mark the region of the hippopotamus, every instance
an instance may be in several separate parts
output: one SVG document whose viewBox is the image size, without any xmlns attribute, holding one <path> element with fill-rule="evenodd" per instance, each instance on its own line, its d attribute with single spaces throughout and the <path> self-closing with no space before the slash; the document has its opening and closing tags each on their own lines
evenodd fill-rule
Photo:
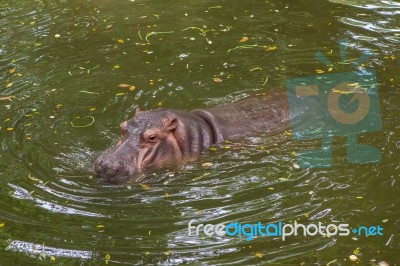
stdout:
<svg viewBox="0 0 400 266">
<path fill-rule="evenodd" d="M 190 112 L 165 108 L 143 111 L 137 108 L 134 117 L 120 124 L 121 136 L 114 148 L 103 153 L 94 161 L 93 172 L 98 177 L 112 182 L 130 179 L 146 169 L 153 168 L 161 168 L 196 158 L 204 151 L 214 145 L 218 145 L 228 139 L 230 140 L 250 134 L 262 133 L 275 134 L 288 128 L 290 120 L 288 108 L 288 101 L 286 95 L 274 93 L 253 97 L 249 97 L 226 105 L 204 109 L 197 109 Z"/>
</svg>

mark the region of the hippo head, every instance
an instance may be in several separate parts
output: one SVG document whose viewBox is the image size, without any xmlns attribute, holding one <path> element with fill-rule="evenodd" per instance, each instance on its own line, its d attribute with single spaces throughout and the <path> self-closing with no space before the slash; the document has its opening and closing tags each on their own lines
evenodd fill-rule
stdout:
<svg viewBox="0 0 400 266">
<path fill-rule="evenodd" d="M 177 115 L 174 111 L 166 109 L 161 109 L 145 111 L 141 111 L 137 108 L 135 115 L 132 119 L 122 122 L 120 126 L 121 130 L 121 135 L 115 147 L 110 150 L 103 153 L 96 159 L 93 165 L 93 171 L 96 176 L 109 181 L 116 182 L 134 177 L 138 173 L 142 172 L 142 170 L 150 166 L 159 168 L 182 160 L 183 155 L 179 144 L 181 137 L 177 128 L 180 123 Z"/>
</svg>

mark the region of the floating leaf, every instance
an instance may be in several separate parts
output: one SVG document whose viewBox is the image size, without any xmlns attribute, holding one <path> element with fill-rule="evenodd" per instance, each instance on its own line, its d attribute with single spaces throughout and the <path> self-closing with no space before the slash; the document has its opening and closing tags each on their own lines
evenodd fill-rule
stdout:
<svg viewBox="0 0 400 266">
<path fill-rule="evenodd" d="M 317 72 L 315 73 L 321 74 L 325 72 L 324 70 L 319 69 L 315 70 Z"/>
<path fill-rule="evenodd" d="M 90 108 L 89 111 L 95 111 L 96 109 L 96 107 L 92 107 L 94 108 Z"/>
<path fill-rule="evenodd" d="M 123 44 L 125 43 L 123 39 L 118 39 L 117 42 Z"/>
<path fill-rule="evenodd" d="M 108 264 L 111 258 L 110 254 L 106 254 L 105 257 L 105 264 Z"/>
<path fill-rule="evenodd" d="M 247 41 L 250 39 L 247 37 L 242 37 L 239 42 L 243 42 L 242 43 Z"/>
<path fill-rule="evenodd" d="M 120 92 L 122 93 L 117 93 L 116 96 L 122 96 L 126 94 L 125 92 Z"/>
<path fill-rule="evenodd" d="M 123 88 L 128 88 L 132 85 L 126 84 L 119 84 L 118 87 Z"/>
<path fill-rule="evenodd" d="M 119 69 L 121 67 L 118 65 L 114 65 L 115 70 L 116 69 Z"/>
<path fill-rule="evenodd" d="M 385 219 L 381 221 L 384 223 L 388 222 L 388 219 Z"/>
<path fill-rule="evenodd" d="M 259 252 L 258 251 L 255 255 L 256 257 L 261 258 L 265 255 Z"/>
<path fill-rule="evenodd" d="M 356 199 L 363 199 L 363 196 L 357 196 Z"/>
<path fill-rule="evenodd" d="M 16 68 L 14 67 L 12 68 L 11 68 L 8 70 L 9 74 L 13 74 L 16 70 Z"/>
<path fill-rule="evenodd" d="M 0 223 L 0 228 L 1 228 L 5 226 L 5 223 Z"/>
<path fill-rule="evenodd" d="M 10 87 L 14 85 L 12 84 L 14 83 L 10 82 L 6 84 L 6 88 L 10 88 Z"/>
<path fill-rule="evenodd" d="M 359 248 L 355 248 L 357 249 L 353 250 L 353 253 L 354 255 L 358 255 L 360 253 L 360 249 Z"/>
<path fill-rule="evenodd" d="M 355 255 L 350 255 L 349 257 L 350 261 L 354 262 L 358 260 L 358 257 Z"/>
<path fill-rule="evenodd" d="M 215 147 L 210 147 L 209 150 L 212 151 L 217 151 L 217 148 Z"/>
<path fill-rule="evenodd" d="M 292 134 L 291 130 L 286 131 L 284 132 L 287 136 L 291 136 Z"/>
<path fill-rule="evenodd" d="M 94 94 L 98 95 L 100 93 L 94 92 L 89 91 L 81 90 L 78 92 L 90 94 Z"/>
<path fill-rule="evenodd" d="M 103 228 L 106 227 L 102 224 L 100 224 L 95 227 L 99 228 Z"/>
<path fill-rule="evenodd" d="M 72 122 L 70 122 L 73 127 L 87 127 L 91 125 L 95 122 L 95 118 L 92 116 L 86 116 L 82 118 L 90 118 L 92 120 L 89 124 L 85 125 L 76 125 Z M 78 120 L 80 117 L 77 117 Z"/>
<path fill-rule="evenodd" d="M 300 167 L 297 163 L 293 163 L 293 166 L 295 169 L 299 169 Z"/>
<path fill-rule="evenodd" d="M 12 95 L 10 96 L 8 96 L 0 97 L 0 101 L 3 100 L 10 100 L 16 97 Z"/>
<path fill-rule="evenodd" d="M 6 128 L 6 131 L 13 131 L 15 129 L 11 127 L 8 128 Z"/>
<path fill-rule="evenodd" d="M 209 167 L 213 165 L 214 164 L 210 162 L 206 162 L 201 165 L 204 167 Z"/>
<path fill-rule="evenodd" d="M 214 77 L 213 80 L 215 83 L 221 83 L 222 81 L 223 80 L 217 77 Z"/>
<path fill-rule="evenodd" d="M 278 48 L 274 45 L 270 45 L 272 46 L 269 45 L 267 46 L 266 47 L 266 51 L 273 51 L 277 49 Z"/>
<path fill-rule="evenodd" d="M 140 184 L 142 189 L 146 191 L 151 190 L 152 187 L 150 185 L 144 184 Z"/>
<path fill-rule="evenodd" d="M 170 196 L 169 193 L 165 192 L 165 197 L 168 198 Z"/>
<path fill-rule="evenodd" d="M 56 261 L 56 257 L 54 256 L 50 256 L 50 260 L 52 261 Z"/>
</svg>

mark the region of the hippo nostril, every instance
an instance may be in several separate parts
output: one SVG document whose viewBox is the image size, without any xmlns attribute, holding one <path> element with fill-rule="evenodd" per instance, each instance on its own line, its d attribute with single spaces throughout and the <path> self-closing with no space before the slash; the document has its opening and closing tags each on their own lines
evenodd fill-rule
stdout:
<svg viewBox="0 0 400 266">
<path fill-rule="evenodd" d="M 103 156 L 96 159 L 93 165 L 93 171 L 96 176 L 100 178 L 105 178 L 108 180 L 113 180 L 131 177 L 137 173 L 136 168 L 124 159 L 112 157 L 110 158 L 104 158 Z"/>
</svg>

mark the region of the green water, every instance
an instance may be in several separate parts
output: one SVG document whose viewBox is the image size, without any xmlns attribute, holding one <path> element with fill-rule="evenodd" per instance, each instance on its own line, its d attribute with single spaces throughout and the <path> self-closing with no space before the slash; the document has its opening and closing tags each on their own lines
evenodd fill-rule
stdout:
<svg viewBox="0 0 400 266">
<path fill-rule="evenodd" d="M 0 0 L 0 98 L 0 108 L 0 265 L 100 265 L 173 264 L 233 265 L 374 265 L 381 261 L 397 266 L 400 261 L 399 115 L 400 3 L 387 1 L 187 1 L 99 0 L 95 1 L 31 0 Z M 109 185 L 96 182 L 90 175 L 90 164 L 99 153 L 115 144 L 119 134 L 118 123 L 131 117 L 138 104 L 143 110 L 161 107 L 189 110 L 228 103 L 255 94 L 272 91 L 284 91 L 287 79 L 317 75 L 317 69 L 329 73 L 329 68 L 314 57 L 318 50 L 335 63 L 340 61 L 338 41 L 344 38 L 349 41 L 347 58 L 356 59 L 369 48 L 375 54 L 364 65 L 376 70 L 383 128 L 380 132 L 360 134 L 359 141 L 376 146 L 383 157 L 378 164 L 350 164 L 346 162 L 346 138 L 333 139 L 334 166 L 324 169 L 298 169 L 296 154 L 318 144 L 318 141 L 297 141 L 285 133 L 272 137 L 255 136 L 242 140 L 238 148 L 220 148 L 178 168 L 143 175 L 144 184 Z M 292 236 L 283 241 L 278 237 L 258 237 L 248 242 L 243 237 L 188 236 L 187 225 L 194 218 L 197 223 L 259 222 L 348 223 L 351 227 L 381 225 L 384 236 Z M 355 252 L 359 262 L 350 262 L 348 257 Z M 119 84 L 132 85 L 131 89 L 121 88 Z M 348 64 L 342 70 L 351 70 Z"/>
</svg>

